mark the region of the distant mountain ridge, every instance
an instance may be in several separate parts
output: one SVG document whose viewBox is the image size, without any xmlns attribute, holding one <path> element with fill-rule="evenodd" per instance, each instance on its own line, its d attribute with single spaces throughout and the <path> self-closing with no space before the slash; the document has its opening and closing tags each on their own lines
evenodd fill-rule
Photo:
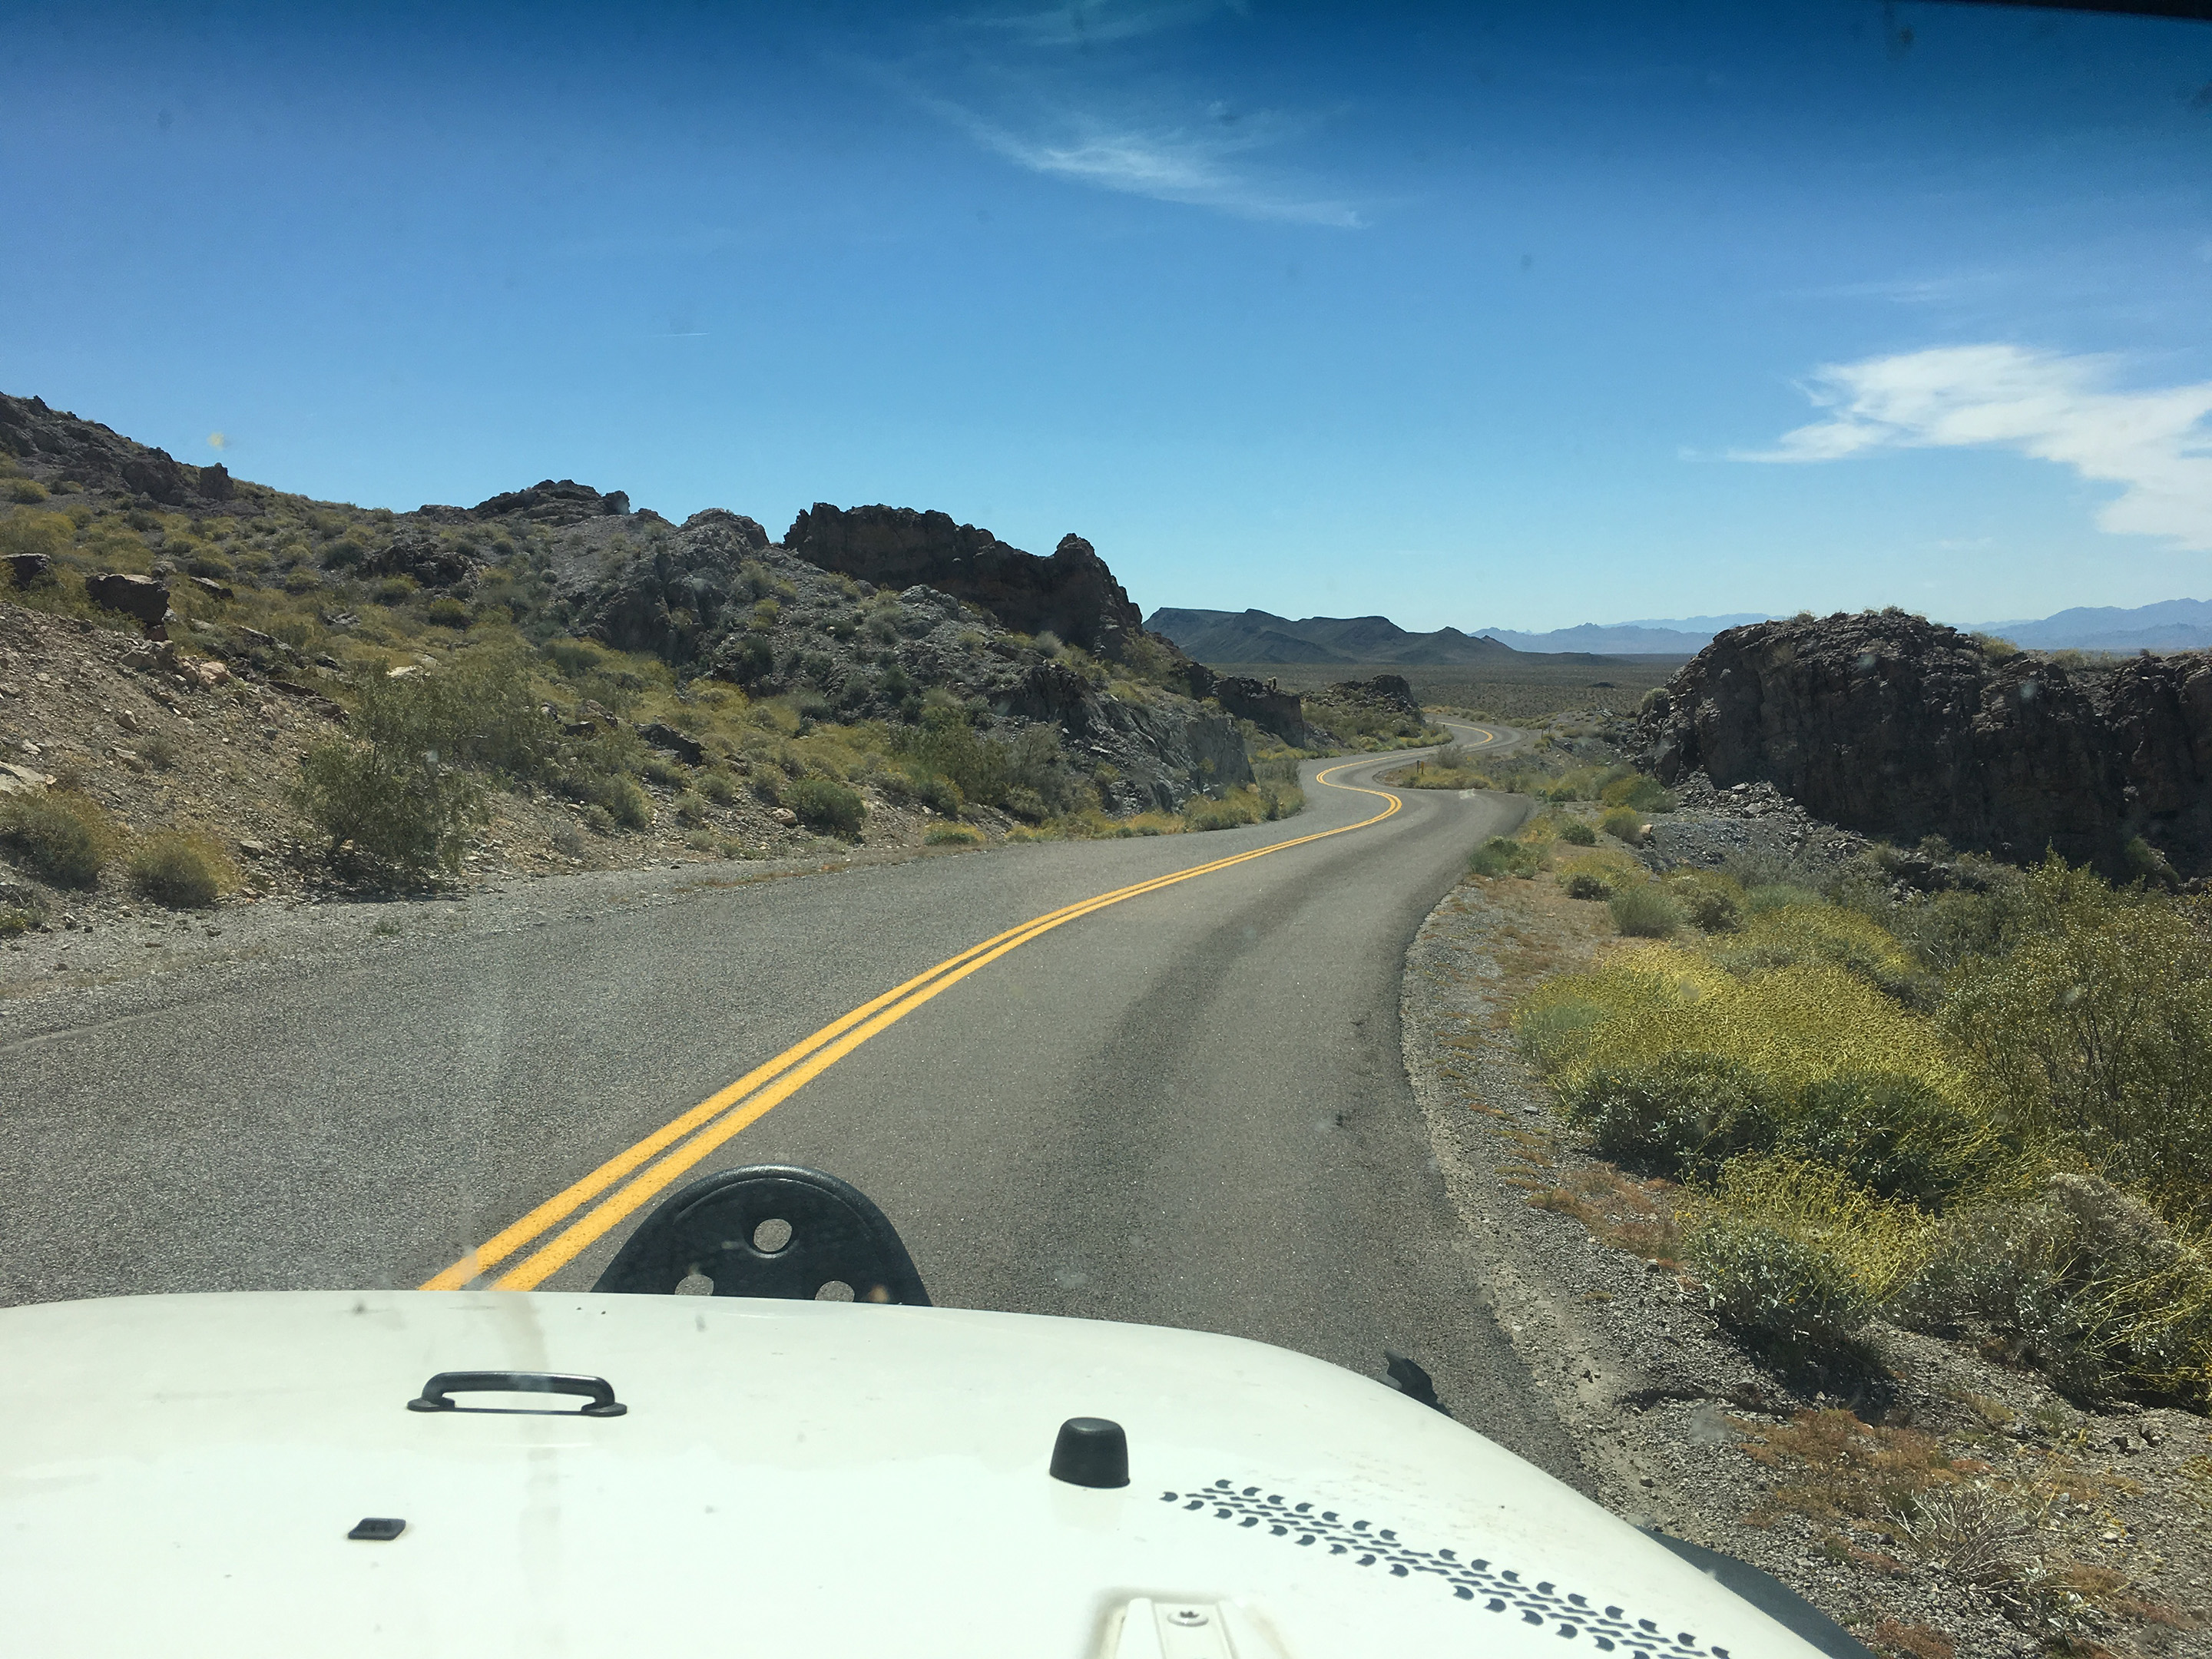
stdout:
<svg viewBox="0 0 2212 1659">
<path fill-rule="evenodd" d="M 1587 623 L 1542 632 L 1526 632 L 1492 628 L 1478 629 L 1477 635 L 1498 641 L 1518 651 L 1540 653 L 1580 652 L 1619 654 L 1694 654 L 1725 629 L 1771 619 L 1770 613 L 1734 613 L 1724 615 L 1658 619 L 1636 619 L 1612 624 Z"/>
<path fill-rule="evenodd" d="M 2140 650 L 2168 651 L 2212 648 L 2212 602 L 2186 599 L 2156 602 L 2139 607 L 2074 607 L 2039 620 L 1970 624 L 1967 630 L 2002 637 L 2025 649 L 2076 649 L 2130 653 Z"/>
<path fill-rule="evenodd" d="M 1202 663 L 1268 664 L 1314 663 L 1317 664 L 1438 665 L 1489 660 L 1512 654 L 1512 647 L 1496 641 L 1476 638 L 1449 627 L 1425 634 L 1409 632 L 1383 617 L 1286 618 L 1259 611 L 1233 611 L 1162 608 L 1146 619 L 1146 629 L 1169 639 L 1188 655 Z"/>
</svg>

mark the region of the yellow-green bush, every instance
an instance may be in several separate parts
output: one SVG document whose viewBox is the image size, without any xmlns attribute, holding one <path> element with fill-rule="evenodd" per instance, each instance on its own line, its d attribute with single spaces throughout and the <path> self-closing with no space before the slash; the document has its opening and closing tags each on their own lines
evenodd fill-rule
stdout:
<svg viewBox="0 0 2212 1659">
<path fill-rule="evenodd" d="M 1701 950 L 1656 944 L 1630 951 L 1588 973 L 1562 975 L 1531 995 L 1516 1023 L 1524 1025 L 1547 1010 L 1577 1005 L 1590 1014 L 1573 1044 L 1539 1054 L 1540 1063 L 1566 1077 L 1599 1065 L 1638 1065 L 1680 1050 L 1722 1054 L 1752 1066 L 1788 1094 L 1841 1073 L 1886 1071 L 1919 1080 L 1944 1098 L 1959 1098 L 1965 1079 L 1940 1030 L 1883 996 L 1862 979 L 1826 963 L 1802 963 L 1748 977 L 1728 970 Z"/>
<path fill-rule="evenodd" d="M 121 842 L 119 830 L 101 806 L 91 798 L 71 790 L 56 789 L 39 793 L 17 794 L 0 799 L 0 840 L 33 872 L 62 886 L 92 888 Z"/>
<path fill-rule="evenodd" d="M 1778 1156 L 1747 1156 L 1728 1163 L 1711 1188 L 1689 1190 L 1676 1205 L 1685 1259 L 1703 1283 L 1709 1306 L 1727 1322 L 1763 1340 L 1815 1350 L 1832 1348 L 1854 1337 L 1893 1296 L 1921 1273 L 1931 1254 L 1934 1230 L 1928 1218 L 1909 1205 L 1882 1200 L 1821 1164 Z"/>
<path fill-rule="evenodd" d="M 1751 908 L 1749 920 L 1722 945 L 1714 960 L 1739 975 L 1770 973 L 1785 967 L 1819 963 L 1829 963 L 1906 1003 L 1918 1002 L 1923 974 L 1905 949 L 1878 923 L 1861 914 L 1824 902 Z"/>
<path fill-rule="evenodd" d="M 2036 876 L 2041 925 L 2002 957 L 1972 958 L 1957 971 L 1943 1021 L 1996 1107 L 2021 1133 L 2064 1147 L 2092 1169 L 2162 1194 L 2176 1212 L 2212 1220 L 2212 902 L 2116 892 L 2085 872 L 2048 868 Z"/>
<path fill-rule="evenodd" d="M 2076 1393 L 2092 1395 L 2125 1387 L 2202 1401 L 2212 1393 L 2212 1256 L 2204 1237 L 2170 1224 L 2141 1200 L 2095 1176 L 2063 1172 L 2049 1177 L 2037 1193 L 1948 1217 L 1935 1239 L 1929 1263 L 1896 1297 L 1901 1318 L 1923 1328 L 1939 1327 L 1961 1317 L 1975 1317 L 2008 1340 L 2014 1358 L 2033 1363 Z"/>
<path fill-rule="evenodd" d="M 1644 882 L 1613 891 L 1607 901 L 1616 928 L 1626 936 L 1662 939 L 1680 932 L 1686 923 L 1682 908 L 1668 893 L 1654 884 Z"/>
<path fill-rule="evenodd" d="M 222 891 L 236 883 L 237 872 L 218 842 L 203 832 L 174 829 L 155 832 L 132 850 L 127 864 L 133 885 L 145 896 L 168 908 L 204 908 L 213 904 Z"/>
<path fill-rule="evenodd" d="M 973 847 L 981 845 L 984 839 L 981 832 L 970 826 L 959 824 L 944 824 L 933 827 L 924 837 L 927 845 Z"/>
<path fill-rule="evenodd" d="M 1643 838 L 1644 818 L 1641 813 L 1626 807 L 1617 807 L 1605 813 L 1599 826 L 1604 832 L 1632 845 L 1640 844 Z"/>
<path fill-rule="evenodd" d="M 1663 882 L 1664 890 L 1690 923 L 1706 933 L 1734 932 L 1742 925 L 1744 893 L 1737 883 L 1723 873 L 1687 867 L 1670 873 Z"/>
<path fill-rule="evenodd" d="M 1486 877 L 1510 876 L 1529 877 L 1544 867 L 1547 858 L 1543 850 L 1522 839 L 1493 836 L 1469 854 L 1468 868 L 1471 874 Z"/>
</svg>

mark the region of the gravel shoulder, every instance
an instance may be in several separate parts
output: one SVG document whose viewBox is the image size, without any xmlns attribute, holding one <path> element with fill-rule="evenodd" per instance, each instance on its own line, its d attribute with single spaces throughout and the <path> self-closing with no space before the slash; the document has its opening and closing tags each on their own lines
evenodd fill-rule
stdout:
<svg viewBox="0 0 2212 1659">
<path fill-rule="evenodd" d="M 2124 1406 L 2090 1412 L 1966 1344 L 1877 1327 L 1878 1370 L 1851 1378 L 1784 1374 L 1745 1352 L 1706 1312 L 1696 1285 L 1668 1256 L 1669 1203 L 1664 1183 L 1638 1183 L 1575 1148 L 1511 1040 L 1510 1008 L 1534 984 L 1620 948 L 1603 904 L 1567 899 L 1549 879 L 1467 878 L 1438 902 L 1408 951 L 1401 1010 L 1405 1057 L 1449 1196 L 1464 1221 L 1490 1308 L 1573 1437 L 1599 1499 L 1630 1520 L 1739 1556 L 1787 1583 L 1881 1652 L 1917 1659 L 2002 1659 L 2032 1654 L 2212 1654 L 2203 1622 L 2212 1611 L 2212 1441 L 2200 1416 Z M 1773 840 L 1778 853 L 1825 829 L 1768 802 L 1686 802 L 1654 841 L 1677 857 Z"/>
</svg>

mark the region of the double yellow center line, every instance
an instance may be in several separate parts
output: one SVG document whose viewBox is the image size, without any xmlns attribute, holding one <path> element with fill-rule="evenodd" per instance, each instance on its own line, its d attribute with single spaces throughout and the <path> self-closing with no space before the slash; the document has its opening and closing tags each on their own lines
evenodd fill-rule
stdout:
<svg viewBox="0 0 2212 1659">
<path fill-rule="evenodd" d="M 1020 924 L 938 964 L 827 1024 L 610 1159 L 423 1283 L 422 1290 L 459 1290 L 550 1234 L 554 1235 L 493 1280 L 495 1290 L 533 1290 L 714 1151 L 854 1049 L 962 980 L 1033 939 L 1112 905 L 1289 848 L 1368 827 L 1399 811 L 1403 801 L 1385 791 L 1331 784 L 1386 801 L 1384 809 L 1358 823 L 1284 841 L 1082 900 Z M 1340 766 L 1317 775 L 1316 782 L 1327 784 Z"/>
</svg>

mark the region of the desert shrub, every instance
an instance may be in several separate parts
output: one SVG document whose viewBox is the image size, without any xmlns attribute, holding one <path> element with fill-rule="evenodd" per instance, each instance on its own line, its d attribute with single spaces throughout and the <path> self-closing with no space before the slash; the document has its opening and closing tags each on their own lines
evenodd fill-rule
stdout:
<svg viewBox="0 0 2212 1659">
<path fill-rule="evenodd" d="M 656 754 L 647 756 L 641 763 L 640 771 L 646 781 L 665 787 L 682 787 L 687 783 L 688 775 L 680 765 L 663 756 Z"/>
<path fill-rule="evenodd" d="M 47 500 L 48 491 L 38 482 L 27 478 L 17 478 L 9 482 L 6 487 L 7 498 L 15 503 L 26 505 L 37 503 Z"/>
<path fill-rule="evenodd" d="M 1048 816 L 1048 810 L 1042 795 L 1036 789 L 1017 785 L 1007 787 L 1001 803 L 1006 812 L 1033 824 L 1041 822 Z"/>
<path fill-rule="evenodd" d="M 456 653 L 435 674 L 388 684 L 405 688 L 400 695 L 416 704 L 401 720 L 435 742 L 430 744 L 462 764 L 520 780 L 545 775 L 553 765 L 559 747 L 559 730 L 537 699 L 529 678 L 530 655 L 512 640 Z"/>
<path fill-rule="evenodd" d="M 483 817 L 484 792 L 480 783 L 457 767 L 435 758 L 436 751 L 388 741 L 358 743 L 338 739 L 319 744 L 302 756 L 293 798 L 304 814 L 329 838 L 333 855 L 348 847 L 405 878 L 420 878 L 437 868 L 457 869 L 469 829 Z"/>
<path fill-rule="evenodd" d="M 1734 932 L 1742 925 L 1742 890 L 1734 880 L 1723 873 L 1699 869 L 1683 869 L 1667 877 L 1664 890 L 1674 901 L 1689 923 L 1706 933 Z"/>
<path fill-rule="evenodd" d="M 1668 708 L 1671 702 L 1670 695 L 1665 688 L 1655 686 L 1646 690 L 1639 701 L 1637 710 L 1640 715 L 1647 715 Z"/>
<path fill-rule="evenodd" d="M 1959 969 L 1943 1018 L 1999 1110 L 2023 1134 L 2064 1147 L 2106 1176 L 2162 1194 L 2179 1212 L 2212 1216 L 2212 903 L 2114 890 L 2090 872 L 2048 865 L 2030 878 L 2039 922 L 2003 957 L 1973 958 Z"/>
<path fill-rule="evenodd" d="M 1468 866 L 1470 874 L 1486 877 L 1512 876 L 1529 877 L 1543 867 L 1546 859 L 1542 850 L 1520 840 L 1493 836 L 1470 854 Z"/>
<path fill-rule="evenodd" d="M 25 793 L 0 798 L 0 839 L 29 870 L 58 885 L 93 888 L 121 839 L 115 824 L 96 801 L 76 791 L 60 787 L 40 793 Z"/>
<path fill-rule="evenodd" d="M 174 764 L 177 756 L 175 742 L 167 733 L 156 731 L 146 734 L 137 742 L 136 751 L 145 763 L 157 771 L 166 771 Z"/>
<path fill-rule="evenodd" d="M 1626 807 L 1638 813 L 1668 811 L 1675 805 L 1675 799 L 1656 780 L 1640 774 L 1632 774 L 1606 783 L 1598 792 L 1598 799 L 1607 807 Z"/>
<path fill-rule="evenodd" d="M 1969 1101 L 1972 1091 L 1940 1028 L 1831 963 L 1809 962 L 1748 977 L 1728 972 L 1700 951 L 1656 944 L 1625 952 L 1591 971 L 1554 977 L 1533 993 L 1516 1015 L 1516 1031 L 1547 1033 L 1533 1054 L 1557 1083 L 1598 1066 L 1637 1066 L 1680 1050 L 1727 1056 L 1764 1075 L 1781 1096 L 1793 1098 L 1815 1081 L 1847 1073 L 1885 1073 L 1918 1079 L 1948 1100 Z M 1581 1010 L 1561 1024 L 1549 1012 L 1564 1006 Z"/>
<path fill-rule="evenodd" d="M 738 798 L 738 789 L 736 781 L 729 773 L 718 769 L 706 771 L 698 780 L 697 786 L 700 793 L 717 805 L 728 806 Z"/>
<path fill-rule="evenodd" d="M 1941 1208 L 1954 1194 L 1975 1190 L 1996 1176 L 2008 1150 L 1987 1117 L 1947 1099 L 1919 1079 L 1881 1072 L 1847 1072 L 1809 1084 L 1793 1102 L 1783 1144 L 1796 1155 L 1833 1168 L 1855 1184 L 1882 1196 L 1903 1199 L 1925 1208 Z"/>
<path fill-rule="evenodd" d="M 1627 807 L 1618 807 L 1606 812 L 1601 818 L 1600 827 L 1603 832 L 1632 846 L 1639 844 L 1643 839 L 1644 822 L 1642 814 Z"/>
<path fill-rule="evenodd" d="M 1819 902 L 1756 910 L 1714 958 L 1731 972 L 1751 975 L 1802 963 L 1827 963 L 1841 969 L 1908 1006 L 1924 1006 L 1932 993 L 1919 966 L 1893 935 L 1865 915 Z"/>
<path fill-rule="evenodd" d="M 0 907 L 0 938 L 11 938 L 44 924 L 45 913 L 42 908 L 21 906 Z"/>
<path fill-rule="evenodd" d="M 709 814 L 707 803 L 697 795 L 687 793 L 678 798 L 675 805 L 675 811 L 679 823 L 690 829 L 696 830 L 708 822 Z"/>
<path fill-rule="evenodd" d="M 236 880 L 236 872 L 217 842 L 206 835 L 186 830 L 169 830 L 153 834 L 131 852 L 128 862 L 129 876 L 137 890 L 150 900 L 170 908 L 204 908 L 214 904 L 220 893 Z"/>
<path fill-rule="evenodd" d="M 960 708 L 937 702 L 926 709 L 921 725 L 904 730 L 896 740 L 906 772 L 918 782 L 933 775 L 950 781 L 961 800 L 1004 806 L 1010 789 L 1030 790 L 1042 804 L 1047 813 L 1065 811 L 1075 803 L 1076 784 L 1064 758 L 1057 730 L 1040 723 L 1024 726 L 1007 738 L 978 734 Z"/>
<path fill-rule="evenodd" d="M 982 844 L 983 837 L 980 832 L 970 826 L 957 824 L 945 824 L 933 827 L 925 836 L 925 844 L 938 846 L 959 846 L 972 847 Z"/>
<path fill-rule="evenodd" d="M 2144 1202 L 2094 1176 L 2061 1173 L 2032 1199 L 1967 1211 L 1946 1220 L 1926 1270 L 1899 1297 L 1903 1318 L 1924 1328 L 1969 1317 L 1985 1323 L 2009 1343 L 2014 1358 L 2037 1365 L 2070 1392 L 2093 1396 L 2127 1388 L 2203 1401 L 2212 1388 L 2212 1267 L 2203 1239 L 2179 1234 Z"/>
<path fill-rule="evenodd" d="M 1769 882 L 1750 885 L 1745 893 L 1744 908 L 1747 914 L 1757 915 L 1771 911 L 1800 906 L 1817 907 L 1824 902 L 1820 894 L 1808 888 L 1786 883 Z"/>
<path fill-rule="evenodd" d="M 1682 1050 L 1638 1064 L 1600 1066 L 1562 1082 L 1558 1097 L 1571 1122 L 1585 1133 L 1600 1155 L 1655 1173 L 1672 1176 L 1708 1174 L 1741 1152 L 1770 1149 L 1777 1140 L 1784 1103 L 1770 1081 L 1753 1068 L 1724 1055 Z"/>
<path fill-rule="evenodd" d="M 820 776 L 799 779 L 785 792 L 785 802 L 809 829 L 850 838 L 858 837 L 866 811 L 862 796 L 846 786 Z"/>
<path fill-rule="evenodd" d="M 294 798 L 304 813 L 330 838 L 334 854 L 350 842 L 356 852 L 410 879 L 458 865 L 467 830 L 484 815 L 485 790 L 471 769 L 526 777 L 548 766 L 554 730 L 531 696 L 522 653 L 512 646 L 459 655 L 437 674 L 372 681 L 357 692 L 350 738 L 323 742 L 302 757 Z"/>
<path fill-rule="evenodd" d="M 449 595 L 442 595 L 430 600 L 423 608 L 424 620 L 434 625 L 456 629 L 466 629 L 471 623 L 471 613 L 467 606 L 459 599 Z"/>
<path fill-rule="evenodd" d="M 41 555 L 56 559 L 69 549 L 73 540 L 70 520 L 61 513 L 18 513 L 0 520 L 0 557 L 24 555 Z"/>
<path fill-rule="evenodd" d="M 1596 832 L 1588 823 L 1578 819 L 1564 822 L 1559 830 L 1559 837 L 1568 843 L 1584 848 L 1594 847 L 1596 842 Z"/>
<path fill-rule="evenodd" d="M 1682 908 L 1666 891 L 1656 885 L 1646 884 L 1626 888 L 1613 894 L 1608 902 L 1616 927 L 1623 935 L 1656 939 L 1667 938 L 1680 931 L 1685 921 Z"/>
<path fill-rule="evenodd" d="M 1230 791 L 1219 799 L 1198 798 L 1191 802 L 1183 815 L 1187 828 L 1195 831 L 1211 831 L 1233 828 L 1261 822 L 1267 817 L 1264 802 L 1256 790 L 1246 788 Z"/>
<path fill-rule="evenodd" d="M 548 838 L 555 851 L 566 857 L 579 858 L 582 855 L 586 845 L 580 830 L 574 824 L 562 823 L 556 826 Z"/>
<path fill-rule="evenodd" d="M 1612 888 L 1604 877 L 1592 871 L 1579 870 L 1562 877 L 1562 885 L 1568 897 L 1588 901 L 1603 901 L 1612 897 Z"/>
<path fill-rule="evenodd" d="M 1708 1306 L 1723 1320 L 1755 1338 L 1795 1348 L 1830 1351 L 1850 1341 L 1926 1261 L 1929 1247 L 1929 1223 L 1909 1206 L 1886 1202 L 1822 1166 L 1772 1156 L 1740 1158 L 1724 1167 L 1711 1188 L 1686 1194 L 1678 1206 L 1685 1260 L 1703 1283 Z"/>
</svg>

